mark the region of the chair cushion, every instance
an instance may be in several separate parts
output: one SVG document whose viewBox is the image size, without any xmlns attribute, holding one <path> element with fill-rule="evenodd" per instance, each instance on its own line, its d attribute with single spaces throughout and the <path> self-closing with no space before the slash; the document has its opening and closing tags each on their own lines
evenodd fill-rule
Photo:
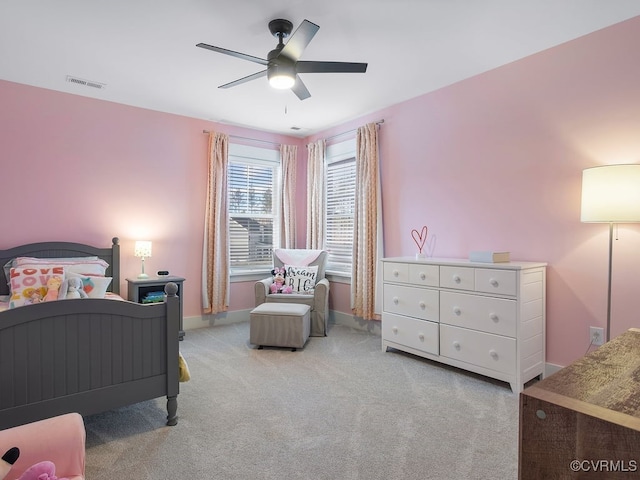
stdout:
<svg viewBox="0 0 640 480">
<path fill-rule="evenodd" d="M 292 304 L 303 304 L 309 306 L 310 309 L 313 310 L 314 304 L 314 295 L 306 294 L 271 294 L 266 296 L 266 302 L 269 303 Z"/>
</svg>

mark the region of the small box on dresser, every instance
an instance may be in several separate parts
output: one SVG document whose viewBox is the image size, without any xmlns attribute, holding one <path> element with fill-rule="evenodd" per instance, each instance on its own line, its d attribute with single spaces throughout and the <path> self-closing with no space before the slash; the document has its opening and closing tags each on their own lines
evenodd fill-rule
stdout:
<svg viewBox="0 0 640 480">
<path fill-rule="evenodd" d="M 546 264 L 538 262 L 516 262 L 489 264 L 459 259 L 417 259 L 410 257 L 383 258 L 383 289 L 382 344 L 383 351 L 393 348 L 510 383 L 512 391 L 518 394 L 528 380 L 543 376 L 545 359 L 545 316 Z"/>
</svg>

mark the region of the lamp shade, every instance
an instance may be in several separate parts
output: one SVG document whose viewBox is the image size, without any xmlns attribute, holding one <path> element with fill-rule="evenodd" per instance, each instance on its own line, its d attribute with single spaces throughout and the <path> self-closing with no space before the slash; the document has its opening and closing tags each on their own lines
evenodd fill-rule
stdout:
<svg viewBox="0 0 640 480">
<path fill-rule="evenodd" d="M 152 241 L 135 241 L 134 255 L 135 257 L 150 258 L 152 255 Z"/>
<path fill-rule="evenodd" d="M 618 223 L 640 223 L 640 164 L 621 164 L 601 166 L 583 170 L 582 185 L 581 222 Z"/>
</svg>

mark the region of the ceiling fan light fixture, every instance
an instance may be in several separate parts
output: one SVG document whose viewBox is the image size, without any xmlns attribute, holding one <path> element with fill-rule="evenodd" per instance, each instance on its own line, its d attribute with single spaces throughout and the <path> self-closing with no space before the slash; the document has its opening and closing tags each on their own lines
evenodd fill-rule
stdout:
<svg viewBox="0 0 640 480">
<path fill-rule="evenodd" d="M 288 89 L 292 87 L 295 83 L 295 77 L 290 74 L 282 73 L 269 76 L 269 82 L 272 87 L 278 89 Z"/>
</svg>

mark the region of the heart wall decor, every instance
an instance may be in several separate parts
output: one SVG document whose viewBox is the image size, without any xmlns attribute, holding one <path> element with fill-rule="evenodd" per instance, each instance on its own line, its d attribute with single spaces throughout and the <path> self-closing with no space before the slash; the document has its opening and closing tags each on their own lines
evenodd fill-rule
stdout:
<svg viewBox="0 0 640 480">
<path fill-rule="evenodd" d="M 426 242 L 427 238 L 428 229 L 426 225 L 424 225 L 419 233 L 418 230 L 414 229 L 411 230 L 411 235 L 418 248 L 419 252 L 418 254 L 422 256 L 422 251 Z"/>
</svg>

